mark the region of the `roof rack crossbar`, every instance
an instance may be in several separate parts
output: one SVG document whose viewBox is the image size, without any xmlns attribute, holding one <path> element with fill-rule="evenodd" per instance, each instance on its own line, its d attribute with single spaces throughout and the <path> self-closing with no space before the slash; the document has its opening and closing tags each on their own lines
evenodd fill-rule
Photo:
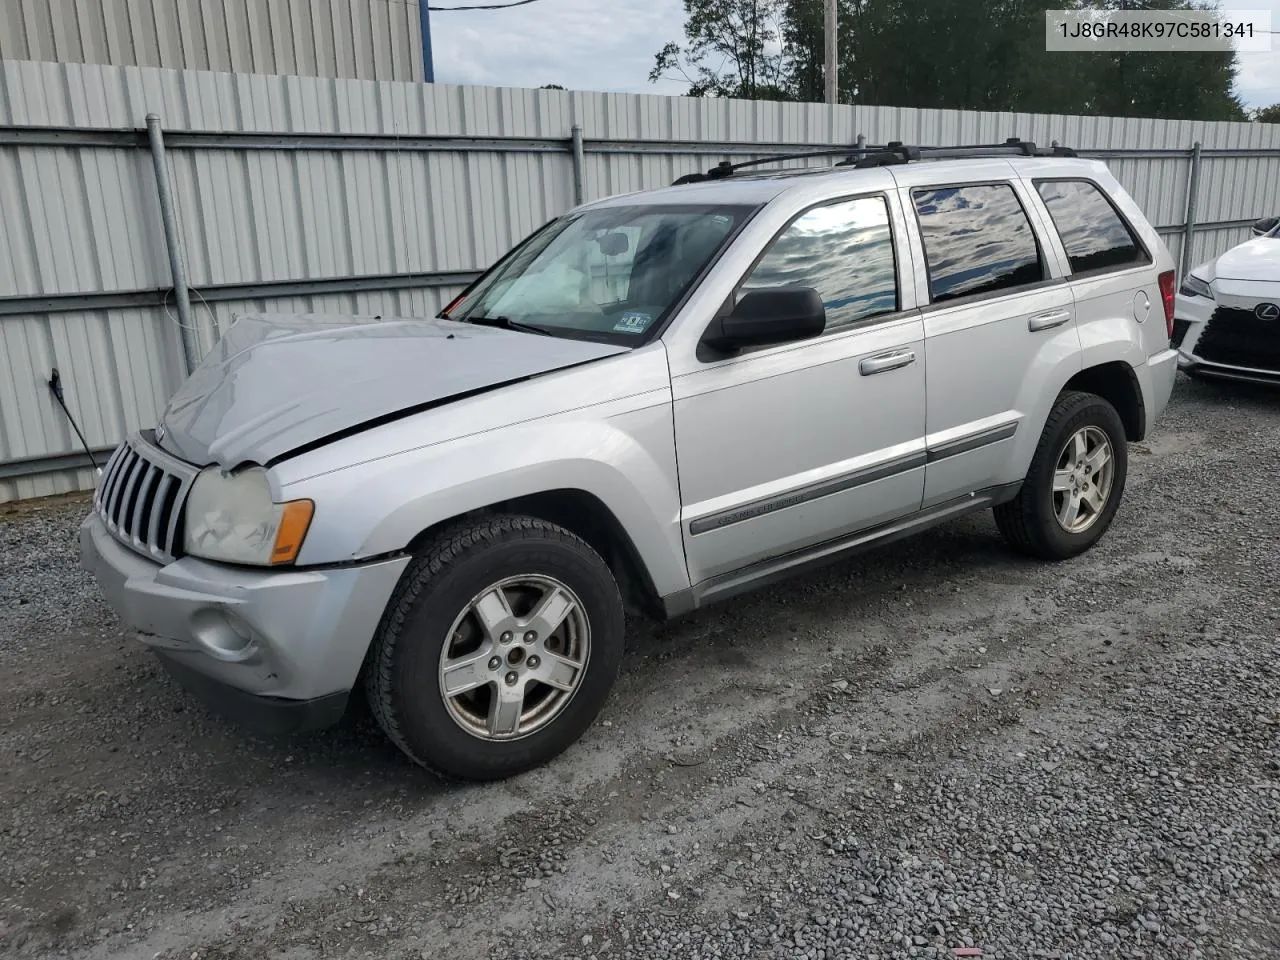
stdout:
<svg viewBox="0 0 1280 960">
<path fill-rule="evenodd" d="M 704 173 L 693 173 L 685 175 L 676 180 L 673 185 L 677 185 L 726 178 L 738 170 L 750 167 L 810 158 L 837 157 L 851 158 L 856 155 L 870 153 L 884 148 L 848 147 L 832 147 L 789 154 L 771 155 L 767 157 L 733 163 L 725 160 Z"/>
<path fill-rule="evenodd" d="M 928 159 L 954 159 L 1011 156 L 1076 157 L 1074 149 L 1057 146 L 1046 148 L 1037 146 L 1034 142 L 1012 137 L 999 144 L 943 146 L 914 146 L 895 141 L 879 146 L 832 148 L 773 156 L 734 163 L 725 160 L 705 173 L 686 174 L 675 181 L 673 186 L 731 177 L 738 169 L 802 159 L 829 157 L 843 157 L 835 166 L 849 166 L 863 168 L 899 164 Z"/>
</svg>

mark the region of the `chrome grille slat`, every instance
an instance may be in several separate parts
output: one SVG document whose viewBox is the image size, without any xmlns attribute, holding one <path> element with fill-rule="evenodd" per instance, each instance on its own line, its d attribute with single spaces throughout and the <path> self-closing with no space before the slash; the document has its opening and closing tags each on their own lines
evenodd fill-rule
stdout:
<svg viewBox="0 0 1280 960">
<path fill-rule="evenodd" d="M 109 473 L 103 483 L 100 503 L 104 510 L 108 507 L 128 455 L 128 444 L 122 444 L 113 456 L 114 463 L 110 467 Z"/>
<path fill-rule="evenodd" d="M 130 514 L 135 501 L 138 483 L 147 469 L 147 462 L 140 457 L 135 457 L 134 465 L 131 470 L 121 499 L 119 512 L 116 518 L 117 528 L 122 536 L 129 537 Z"/>
<path fill-rule="evenodd" d="M 143 516 L 149 512 L 149 499 L 155 486 L 159 481 L 161 474 L 160 468 L 148 463 L 140 482 L 131 519 L 131 535 L 136 542 L 143 543 L 142 536 L 144 528 L 144 521 L 149 524 L 149 517 Z"/>
<path fill-rule="evenodd" d="M 103 503 L 115 470 L 118 468 L 124 447 L 123 444 L 115 449 L 104 468 L 96 489 L 94 499 L 95 507 L 100 507 Z"/>
<path fill-rule="evenodd" d="M 159 541 L 160 525 L 162 514 L 162 505 L 172 487 L 178 482 L 176 478 L 161 471 L 152 504 L 145 543 L 165 554 L 169 552 L 169 541 Z"/>
<path fill-rule="evenodd" d="M 107 515 L 108 524 L 114 529 L 118 529 L 118 523 L 121 516 L 121 507 L 125 492 L 137 467 L 138 461 L 130 448 L 122 464 L 121 475 L 113 489 L 108 506 Z"/>
<path fill-rule="evenodd" d="M 180 552 L 178 538 L 185 499 L 199 468 L 176 459 L 135 433 L 115 451 L 104 469 L 102 480 L 95 498 L 95 510 L 111 534 L 131 549 L 164 563 L 174 561 Z"/>
<path fill-rule="evenodd" d="M 187 494 L 191 485 L 191 479 L 181 480 L 177 490 L 173 508 L 170 514 L 164 537 L 164 549 L 171 554 L 177 554 L 177 538 L 179 526 Z"/>
</svg>

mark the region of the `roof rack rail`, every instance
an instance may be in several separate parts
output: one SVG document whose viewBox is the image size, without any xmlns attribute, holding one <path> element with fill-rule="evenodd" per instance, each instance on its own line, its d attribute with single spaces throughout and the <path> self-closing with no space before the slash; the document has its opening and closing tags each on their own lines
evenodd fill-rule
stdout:
<svg viewBox="0 0 1280 960">
<path fill-rule="evenodd" d="M 839 157 L 851 159 L 856 155 L 877 152 L 883 148 L 836 147 L 789 154 L 772 155 L 768 157 L 734 163 L 726 160 L 704 173 L 696 173 L 687 174 L 674 181 L 673 186 L 719 179 L 728 177 L 738 170 L 750 167 L 802 159 L 829 157 Z"/>
<path fill-rule="evenodd" d="M 1034 142 L 1012 137 L 998 144 L 949 146 L 910 146 L 898 141 L 892 141 L 882 146 L 834 148 L 773 156 L 735 163 L 723 161 L 705 173 L 691 173 L 678 178 L 673 186 L 731 177 L 738 169 L 802 159 L 826 157 L 843 157 L 835 166 L 851 166 L 857 169 L 899 164 L 928 159 L 954 159 L 1011 156 L 1033 156 L 1076 157 L 1075 150 L 1057 145 L 1048 148 L 1038 147 Z"/>
</svg>

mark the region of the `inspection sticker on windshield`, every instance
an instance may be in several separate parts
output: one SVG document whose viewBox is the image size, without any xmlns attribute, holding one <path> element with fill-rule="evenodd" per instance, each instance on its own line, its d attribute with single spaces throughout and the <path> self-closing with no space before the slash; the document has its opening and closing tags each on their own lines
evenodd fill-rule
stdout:
<svg viewBox="0 0 1280 960">
<path fill-rule="evenodd" d="M 652 314 L 638 311 L 630 311 L 623 314 L 613 328 L 615 332 L 638 334 L 643 333 L 652 321 Z"/>
</svg>

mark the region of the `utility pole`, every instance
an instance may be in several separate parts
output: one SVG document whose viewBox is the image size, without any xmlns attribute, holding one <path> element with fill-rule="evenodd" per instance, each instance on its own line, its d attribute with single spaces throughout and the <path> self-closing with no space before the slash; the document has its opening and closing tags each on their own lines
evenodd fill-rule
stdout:
<svg viewBox="0 0 1280 960">
<path fill-rule="evenodd" d="M 825 98 L 827 103 L 839 103 L 838 68 L 838 0 L 825 0 L 825 68 L 824 72 L 825 82 Z"/>
<path fill-rule="evenodd" d="M 424 83 L 434 83 L 434 63 L 430 24 L 429 0 L 419 0 L 420 26 L 423 53 Z"/>
</svg>

